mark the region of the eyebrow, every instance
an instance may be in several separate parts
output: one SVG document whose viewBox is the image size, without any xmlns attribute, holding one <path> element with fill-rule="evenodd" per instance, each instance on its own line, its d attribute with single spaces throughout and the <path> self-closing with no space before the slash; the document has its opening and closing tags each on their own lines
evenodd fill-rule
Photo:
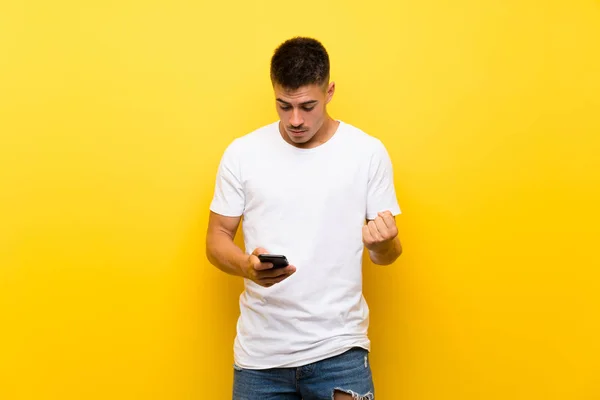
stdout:
<svg viewBox="0 0 600 400">
<path fill-rule="evenodd" d="M 319 102 L 317 101 L 319 100 L 311 100 L 307 101 L 300 103 L 300 105 L 311 105 Z M 279 98 L 276 99 L 276 100 L 286 105 L 291 105 L 291 103 L 289 103 Z"/>
</svg>

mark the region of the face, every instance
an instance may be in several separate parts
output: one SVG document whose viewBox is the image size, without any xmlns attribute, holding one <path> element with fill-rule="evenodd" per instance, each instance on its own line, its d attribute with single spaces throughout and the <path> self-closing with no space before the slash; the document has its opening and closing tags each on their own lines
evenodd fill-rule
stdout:
<svg viewBox="0 0 600 400">
<path fill-rule="evenodd" d="M 308 148 L 317 145 L 322 137 L 327 134 L 326 129 L 326 124 L 328 117 L 326 110 L 326 105 L 330 102 L 333 95 L 335 86 L 333 82 L 324 87 L 316 85 L 305 86 L 293 91 L 287 90 L 277 84 L 273 85 L 276 98 L 276 106 L 279 117 L 281 121 L 281 132 L 285 140 L 298 147 Z"/>
</svg>

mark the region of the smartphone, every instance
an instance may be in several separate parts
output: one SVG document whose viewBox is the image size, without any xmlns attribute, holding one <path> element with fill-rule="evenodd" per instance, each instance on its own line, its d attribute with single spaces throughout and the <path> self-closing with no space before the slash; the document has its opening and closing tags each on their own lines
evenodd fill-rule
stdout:
<svg viewBox="0 0 600 400">
<path fill-rule="evenodd" d="M 279 268 L 283 268 L 289 265 L 289 263 L 286 257 L 287 256 L 276 254 L 261 254 L 259 255 L 258 256 L 259 260 L 264 263 L 272 263 L 274 269 Z"/>
</svg>

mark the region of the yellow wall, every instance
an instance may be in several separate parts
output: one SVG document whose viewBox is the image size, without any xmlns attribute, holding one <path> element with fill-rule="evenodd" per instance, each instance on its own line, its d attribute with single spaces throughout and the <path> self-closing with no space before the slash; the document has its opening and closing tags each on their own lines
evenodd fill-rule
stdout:
<svg viewBox="0 0 600 400">
<path fill-rule="evenodd" d="M 399 200 L 405 214 L 398 220 L 405 249 L 402 259 L 388 269 L 366 265 L 366 295 L 372 308 L 373 366 L 379 399 L 434 400 L 527 399 L 588 400 L 600 398 L 600 280 L 598 255 L 600 190 L 600 3 L 596 1 L 416 1 L 386 2 L 338 1 L 276 2 L 108 1 L 1 2 L 0 15 L 0 399 L 175 400 L 202 398 L 226 399 L 230 397 L 232 345 L 241 281 L 218 272 L 204 259 L 204 235 L 215 170 L 222 151 L 232 139 L 276 118 L 268 77 L 269 56 L 276 45 L 293 34 L 313 35 L 323 40 L 330 52 L 337 90 L 331 113 L 384 140 L 394 160 Z"/>
</svg>

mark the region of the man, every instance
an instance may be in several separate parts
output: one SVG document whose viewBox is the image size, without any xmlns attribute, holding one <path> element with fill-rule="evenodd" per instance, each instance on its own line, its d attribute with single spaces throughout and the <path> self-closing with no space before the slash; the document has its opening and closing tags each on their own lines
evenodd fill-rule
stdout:
<svg viewBox="0 0 600 400">
<path fill-rule="evenodd" d="M 234 140 L 224 152 L 218 170 L 207 235 L 207 259 L 222 271 L 245 278 L 245 289 L 240 298 L 240 314 L 234 348 L 234 399 L 373 399 L 374 389 L 369 360 L 370 342 L 367 335 L 369 310 L 362 293 L 362 255 L 365 248 L 374 264 L 387 265 L 395 261 L 402 251 L 394 216 L 401 213 L 396 198 L 391 161 L 384 146 L 379 140 L 344 122 L 330 117 L 326 109 L 334 94 L 335 84 L 330 81 L 330 67 L 328 54 L 320 42 L 311 38 L 297 37 L 282 43 L 271 58 L 271 76 L 279 120 Z M 289 266 L 275 269 L 272 263 L 259 261 L 258 254 L 273 253 L 286 256 Z M 242 217 L 246 252 L 242 251 L 233 241 Z"/>
</svg>

